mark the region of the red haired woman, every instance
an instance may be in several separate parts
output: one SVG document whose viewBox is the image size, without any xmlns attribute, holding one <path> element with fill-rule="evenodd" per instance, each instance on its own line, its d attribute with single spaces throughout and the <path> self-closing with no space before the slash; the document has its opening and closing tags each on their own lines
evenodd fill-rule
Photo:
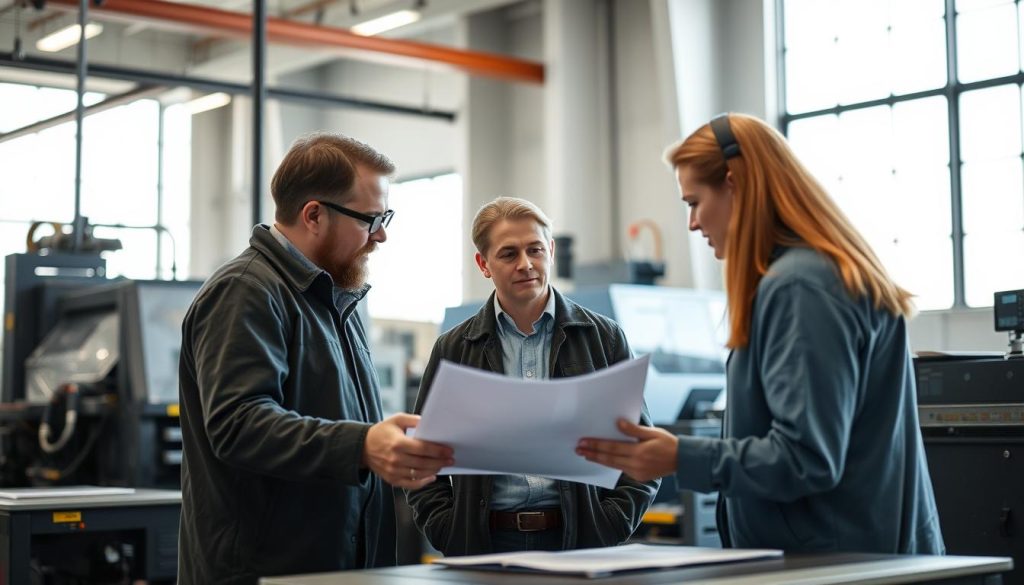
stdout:
<svg viewBox="0 0 1024 585">
<path fill-rule="evenodd" d="M 667 151 L 666 159 L 677 175 L 683 200 L 689 205 L 689 230 L 700 230 L 724 265 L 729 316 L 728 402 L 722 439 L 681 436 L 620 421 L 622 431 L 639 439 L 636 444 L 584 438 L 577 452 L 588 459 L 617 468 L 638 481 L 673 474 L 680 489 L 720 492 L 719 527 L 725 545 L 805 551 L 819 550 L 943 554 L 944 548 L 918 421 L 915 386 L 906 322 L 912 311 L 911 295 L 893 282 L 867 243 L 774 129 L 756 118 L 736 114 L 719 116 Z"/>
</svg>

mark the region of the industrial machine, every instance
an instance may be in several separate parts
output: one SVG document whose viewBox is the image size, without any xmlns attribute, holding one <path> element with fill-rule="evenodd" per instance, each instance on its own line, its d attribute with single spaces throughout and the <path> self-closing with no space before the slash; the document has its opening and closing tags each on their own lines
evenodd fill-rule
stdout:
<svg viewBox="0 0 1024 585">
<path fill-rule="evenodd" d="M 83 218 L 78 228 L 85 231 L 77 250 L 66 249 L 73 235 L 58 228 L 55 235 L 29 244 L 29 253 L 8 255 L 5 260 L 5 289 L 2 388 L 0 392 L 0 483 L 4 494 L 0 500 L 1 582 L 62 584 L 69 583 L 174 582 L 176 570 L 181 451 L 177 374 L 181 321 L 201 282 L 116 280 L 106 278 L 106 263 L 98 252 L 120 248 L 120 242 L 93 238 Z M 72 484 L 130 487 L 128 495 L 109 498 L 62 497 L 59 491 Z M 26 495 L 19 486 L 34 486 L 33 500 L 7 499 Z"/>
<path fill-rule="evenodd" d="M 687 490 L 678 490 L 674 475 L 663 477 L 661 487 L 652 506 L 654 512 L 645 517 L 645 526 L 653 519 L 656 523 L 659 519 L 674 526 L 674 530 L 665 532 L 655 531 L 658 535 L 664 534 L 676 543 L 689 546 L 714 547 L 721 547 L 721 539 L 718 531 L 716 513 L 718 497 L 718 492 L 703 493 Z M 674 435 L 694 436 L 716 438 L 721 437 L 721 419 L 684 419 L 669 425 L 660 425 Z M 652 532 L 649 527 L 644 526 L 648 533 Z"/>
<path fill-rule="evenodd" d="M 933 356 L 915 358 L 920 421 L 945 543 L 950 554 L 1004 556 L 1014 556 L 1016 568 L 1003 576 L 1007 585 L 1024 585 L 1024 362 L 1020 348 L 1021 335 L 1024 330 L 1024 290 L 995 293 L 994 309 L 996 330 L 1010 332 L 1010 351 L 1004 356 L 981 357 Z"/>
<path fill-rule="evenodd" d="M 116 488 L 75 489 L 71 488 L 7 488 L 0 490 L 0 572 L 0 583 L 35 585 L 148 583 L 153 584 L 175 584 L 177 573 L 177 545 L 181 497 L 178 491 Z"/>
<path fill-rule="evenodd" d="M 185 281 L 110 280 L 104 277 L 105 263 L 98 255 L 66 254 L 12 254 L 6 258 L 6 289 L 3 387 L 0 422 L 3 426 L 3 485 L 56 485 L 72 483 L 177 489 L 180 480 L 181 436 L 177 420 L 177 366 L 182 318 L 201 283 Z"/>
</svg>

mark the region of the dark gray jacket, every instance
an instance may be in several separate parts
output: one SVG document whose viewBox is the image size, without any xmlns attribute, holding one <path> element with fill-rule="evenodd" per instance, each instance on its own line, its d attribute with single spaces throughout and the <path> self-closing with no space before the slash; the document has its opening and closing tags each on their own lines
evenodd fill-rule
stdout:
<svg viewBox="0 0 1024 585">
<path fill-rule="evenodd" d="M 419 490 L 405 493 L 414 513 L 414 521 L 434 547 L 448 556 L 486 553 L 491 551 L 488 517 L 493 476 L 460 475 L 439 477 L 437 481 Z M 558 481 L 563 519 L 563 549 L 611 546 L 622 543 L 633 533 L 657 493 L 661 480 L 639 483 L 623 475 L 615 489 L 611 490 L 574 482 Z M 588 310 L 567 299 L 552 287 L 555 298 L 555 314 L 551 353 L 551 378 L 574 376 L 592 372 L 629 358 L 631 353 L 623 332 L 612 320 Z M 476 315 L 439 337 L 435 344 L 421 383 L 415 411 L 420 412 L 428 394 L 437 366 L 442 359 L 492 372 L 504 373 L 493 295 Z M 650 424 L 645 408 L 642 423 Z"/>
<path fill-rule="evenodd" d="M 335 305 L 330 277 L 321 270 L 307 267 L 276 241 L 265 225 L 255 227 L 247 250 L 220 268 L 202 287 L 184 319 L 179 374 L 184 459 L 182 465 L 182 511 L 179 546 L 179 584 L 256 583 L 258 576 L 342 570 L 394 564 L 394 525 L 392 489 L 360 466 L 365 436 L 370 424 L 381 419 L 377 379 L 367 347 L 365 331 L 355 307 L 362 294 L 351 294 Z"/>
<path fill-rule="evenodd" d="M 915 385 L 905 320 L 875 306 L 869 296 L 853 297 L 847 292 L 834 261 L 808 248 L 782 249 L 757 287 L 748 346 L 732 351 L 728 367 L 728 402 L 723 439 L 679 437 L 677 483 L 680 488 L 719 492 L 726 496 L 727 530 L 735 547 L 776 548 L 792 551 L 850 551 L 907 554 L 943 554 L 944 547 L 918 420 Z"/>
</svg>

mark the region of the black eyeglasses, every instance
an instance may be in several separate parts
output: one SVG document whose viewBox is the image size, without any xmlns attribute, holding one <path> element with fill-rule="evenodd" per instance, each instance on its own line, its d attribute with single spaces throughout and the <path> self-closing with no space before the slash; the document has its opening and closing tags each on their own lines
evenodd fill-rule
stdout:
<svg viewBox="0 0 1024 585">
<path fill-rule="evenodd" d="M 383 215 L 368 215 L 354 211 L 343 206 L 325 201 L 319 200 L 315 200 L 320 204 L 325 206 L 337 212 L 364 222 L 368 224 L 368 228 L 369 234 L 373 234 L 378 231 L 381 227 L 387 227 L 389 224 L 394 214 L 394 210 L 387 210 Z"/>
</svg>

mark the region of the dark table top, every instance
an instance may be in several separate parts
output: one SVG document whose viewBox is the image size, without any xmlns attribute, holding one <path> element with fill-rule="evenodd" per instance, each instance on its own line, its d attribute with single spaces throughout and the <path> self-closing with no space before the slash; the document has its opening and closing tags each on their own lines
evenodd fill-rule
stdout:
<svg viewBox="0 0 1024 585">
<path fill-rule="evenodd" d="M 917 556 L 842 553 L 838 554 L 794 554 L 775 559 L 664 570 L 638 571 L 594 579 L 572 576 L 517 572 L 456 569 L 430 565 L 416 565 L 381 569 L 263 578 L 260 585 L 390 585 L 405 584 L 420 585 L 477 584 L 500 585 L 581 585 L 588 583 L 599 585 L 657 585 L 682 582 L 722 585 L 843 584 L 868 584 L 877 585 L 926 582 L 947 579 L 997 574 L 1013 569 L 1012 559 L 1003 557 Z"/>
</svg>

